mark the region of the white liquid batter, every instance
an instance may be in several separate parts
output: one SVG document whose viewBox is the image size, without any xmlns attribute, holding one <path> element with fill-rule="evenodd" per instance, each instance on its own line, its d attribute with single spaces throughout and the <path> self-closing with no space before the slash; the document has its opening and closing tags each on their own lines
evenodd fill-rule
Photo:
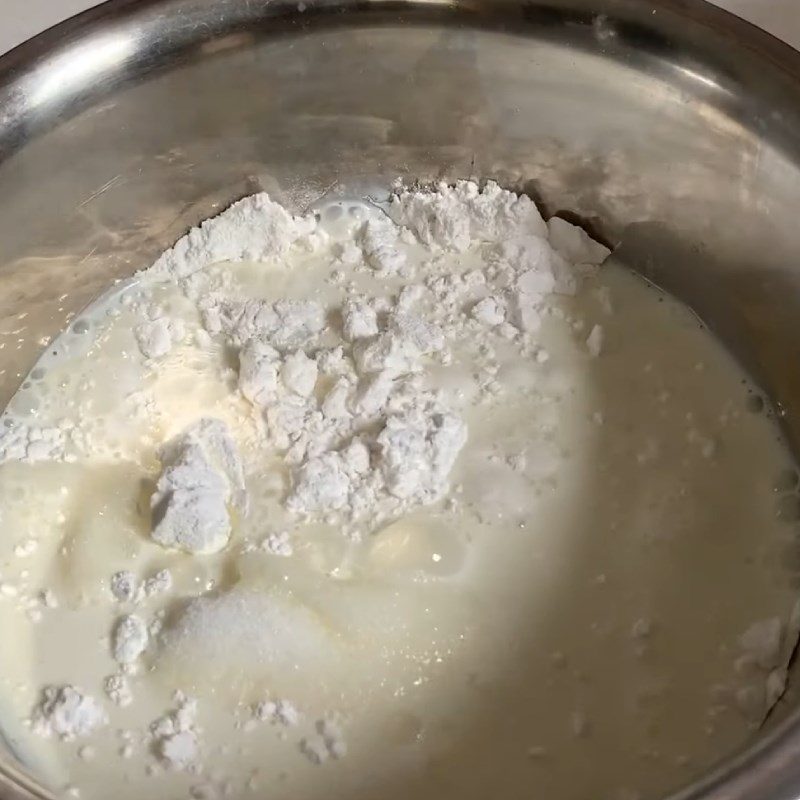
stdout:
<svg viewBox="0 0 800 800">
<path fill-rule="evenodd" d="M 44 427 L 72 420 L 67 460 L 7 461 L 0 466 L 0 625 L 13 647 L 0 650 L 3 729 L 24 759 L 56 789 L 100 799 L 111 785 L 118 800 L 154 793 L 159 797 L 370 798 L 603 798 L 652 797 L 685 782 L 744 743 L 770 707 L 765 688 L 785 664 L 795 639 L 789 620 L 797 593 L 786 553 L 796 539 L 796 472 L 775 425 L 734 361 L 685 308 L 611 262 L 589 276 L 574 297 L 552 295 L 534 344 L 523 350 L 504 338 L 450 341 L 451 361 L 429 367 L 426 380 L 459 409 L 470 435 L 451 473 L 448 496 L 353 538 L 334 519 L 304 522 L 284 508 L 286 469 L 264 450 L 263 421 L 236 388 L 237 356 L 221 338 L 204 335 L 196 304 L 177 283 L 146 274 L 87 311 L 48 351 L 9 406 L 5 419 Z M 151 539 L 149 498 L 159 471 L 157 447 L 205 415 L 227 422 L 244 461 L 251 511 L 236 520 L 228 547 L 202 557 L 164 548 Z M 310 252 L 291 251 L 286 265 L 220 262 L 204 270 L 202 281 L 241 297 L 308 299 L 335 309 L 354 286 L 368 298 L 395 298 L 402 287 L 421 280 L 333 263 L 365 216 L 382 218 L 375 208 L 336 204 L 320 211 L 330 237 Z M 65 742 L 37 737 L 25 725 L 45 685 L 73 684 L 102 703 L 111 721 L 87 737 Z M 152 722 L 174 707 L 176 689 L 197 699 L 201 756 L 190 770 L 167 770 L 147 734 Z M 118 673 L 109 638 L 122 612 L 161 622 L 129 680 L 133 702 L 117 708 L 103 692 L 104 679 Z M 188 332 L 159 360 L 143 359 L 133 331 L 153 303 Z M 165 568 L 173 586 L 131 605 L 115 601 L 109 585 L 112 574 L 129 569 L 140 581 Z M 779 651 L 763 662 L 740 641 L 752 624 L 775 618 L 783 624 Z M 251 709 L 267 699 L 289 701 L 300 714 L 296 724 L 258 720 Z M 438 270 L 464 272 L 481 265 L 481 250 L 437 254 Z M 279 555 L 258 543 L 288 531 L 292 555 Z M 409 257 L 424 264 L 427 250 L 406 236 Z M 207 597 L 194 622 L 184 614 L 189 601 Z M 597 324 L 603 332 L 599 356 L 586 338 Z M 312 764 L 314 747 L 323 747 L 324 764 Z"/>
</svg>

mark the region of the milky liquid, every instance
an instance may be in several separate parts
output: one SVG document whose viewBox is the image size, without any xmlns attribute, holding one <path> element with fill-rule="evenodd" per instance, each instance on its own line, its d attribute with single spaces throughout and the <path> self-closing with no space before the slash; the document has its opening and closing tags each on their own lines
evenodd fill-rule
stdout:
<svg viewBox="0 0 800 800">
<path fill-rule="evenodd" d="M 774 422 L 736 363 L 686 308 L 611 262 L 573 298 L 553 299 L 539 339 L 548 360 L 520 356 L 512 347 L 497 346 L 499 395 L 488 401 L 475 388 L 483 354 L 472 342 L 457 343 L 452 364 L 432 374 L 467 421 L 470 438 L 451 475 L 453 501 L 415 511 L 355 543 L 327 524 L 301 525 L 281 507 L 287 476 L 263 454 L 258 419 L 236 388 L 236 359 L 218 343 L 192 335 L 201 326 L 196 307 L 173 285 L 133 282 L 84 313 L 43 357 L 9 407 L 8 415 L 44 425 L 71 418 L 80 431 L 72 463 L 5 463 L 0 468 L 2 519 L 0 621 L 10 646 L 0 649 L 0 691 L 4 729 L 18 751 L 57 791 L 76 786 L 85 798 L 158 796 L 183 797 L 204 792 L 276 800 L 330 798 L 595 798 L 653 797 L 688 780 L 747 741 L 762 718 L 740 707 L 746 694 L 764 697 L 765 673 L 742 660 L 739 638 L 751 623 L 775 616 L 787 622 L 797 587 L 797 473 Z M 149 539 L 149 496 L 159 469 L 155 449 L 203 414 L 229 423 L 245 460 L 252 509 L 222 553 L 200 557 L 165 550 Z M 103 679 L 117 672 L 108 638 L 121 609 L 109 592 L 109 577 L 123 568 L 145 577 L 164 567 L 173 572 L 174 590 L 145 600 L 135 611 L 148 620 L 163 611 L 164 627 L 131 680 L 135 702 L 116 708 L 103 696 Z M 345 297 L 342 284 L 328 281 L 331 259 L 325 252 L 301 257 L 289 272 L 261 264 L 217 265 L 208 271 L 249 296 L 316 298 L 333 305 Z M 23 724 L 46 684 L 72 683 L 105 703 L 112 724 L 84 740 L 63 743 L 34 737 Z M 198 699 L 203 757 L 200 773 L 164 772 L 143 734 L 170 707 L 176 688 Z M 144 300 L 185 321 L 190 335 L 155 367 L 143 361 L 132 332 Z M 337 715 L 347 742 L 347 757 L 314 766 L 299 750 L 318 719 Z M 268 697 L 290 699 L 303 715 L 297 727 L 248 724 L 251 705 Z M 188 600 L 200 594 L 215 602 L 208 627 L 175 632 L 173 623 Z M 294 554 L 288 559 L 242 546 L 283 530 L 292 531 Z M 390 296 L 403 284 L 360 273 L 349 276 L 367 294 Z M 584 340 L 595 323 L 605 332 L 602 354 L 591 358 Z M 346 210 L 323 212 L 335 237 L 348 234 Z M 57 609 L 35 602 L 45 588 L 59 600 Z M 265 620 L 287 633 L 269 640 L 263 635 Z M 14 554 L 30 538 L 38 544 L 29 555 Z"/>
</svg>

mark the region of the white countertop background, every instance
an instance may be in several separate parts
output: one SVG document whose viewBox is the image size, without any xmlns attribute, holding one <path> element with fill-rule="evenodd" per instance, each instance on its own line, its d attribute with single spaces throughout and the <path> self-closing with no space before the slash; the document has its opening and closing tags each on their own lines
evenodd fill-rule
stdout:
<svg viewBox="0 0 800 800">
<path fill-rule="evenodd" d="M 96 0 L 0 0 L 0 54 L 48 27 L 96 4 Z M 717 4 L 756 24 L 800 49 L 800 0 L 716 0 Z"/>
</svg>

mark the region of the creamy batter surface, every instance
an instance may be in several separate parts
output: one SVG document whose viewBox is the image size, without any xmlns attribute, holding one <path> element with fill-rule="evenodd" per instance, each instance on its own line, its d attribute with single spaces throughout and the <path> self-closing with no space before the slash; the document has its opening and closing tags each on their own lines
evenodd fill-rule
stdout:
<svg viewBox="0 0 800 800">
<path fill-rule="evenodd" d="M 796 640 L 798 474 L 765 401 L 725 350 L 685 307 L 614 263 L 607 250 L 564 220 L 543 221 L 533 203 L 495 187 L 463 183 L 429 192 L 400 192 L 387 208 L 339 200 L 296 218 L 261 194 L 242 201 L 183 240 L 156 263 L 82 313 L 40 359 L 3 415 L 0 430 L 0 620 L 6 644 L 0 651 L 1 726 L 19 757 L 58 794 L 124 800 L 143 797 L 322 799 L 651 798 L 679 786 L 746 742 L 784 691 L 786 667 Z"/>
</svg>

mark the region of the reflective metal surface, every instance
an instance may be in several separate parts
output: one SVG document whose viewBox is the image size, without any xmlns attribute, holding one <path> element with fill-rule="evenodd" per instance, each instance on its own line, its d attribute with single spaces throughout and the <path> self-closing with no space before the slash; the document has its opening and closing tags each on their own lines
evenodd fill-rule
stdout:
<svg viewBox="0 0 800 800">
<path fill-rule="evenodd" d="M 619 250 L 621 258 L 688 301 L 727 341 L 783 410 L 790 441 L 800 443 L 800 56 L 767 35 L 697 0 L 303 0 L 115 0 L 43 34 L 0 60 L 0 402 L 5 403 L 39 352 L 70 317 L 113 281 L 147 265 L 188 227 L 238 197 L 262 188 L 302 208 L 324 193 L 351 194 L 386 186 L 397 175 L 413 179 L 488 177 L 529 192 L 550 209 L 576 212 Z M 800 722 L 791 693 L 783 711 L 748 751 L 681 795 L 681 800 L 786 800 L 800 796 Z M 37 794 L 6 758 L 0 793 L 6 800 Z"/>
</svg>

